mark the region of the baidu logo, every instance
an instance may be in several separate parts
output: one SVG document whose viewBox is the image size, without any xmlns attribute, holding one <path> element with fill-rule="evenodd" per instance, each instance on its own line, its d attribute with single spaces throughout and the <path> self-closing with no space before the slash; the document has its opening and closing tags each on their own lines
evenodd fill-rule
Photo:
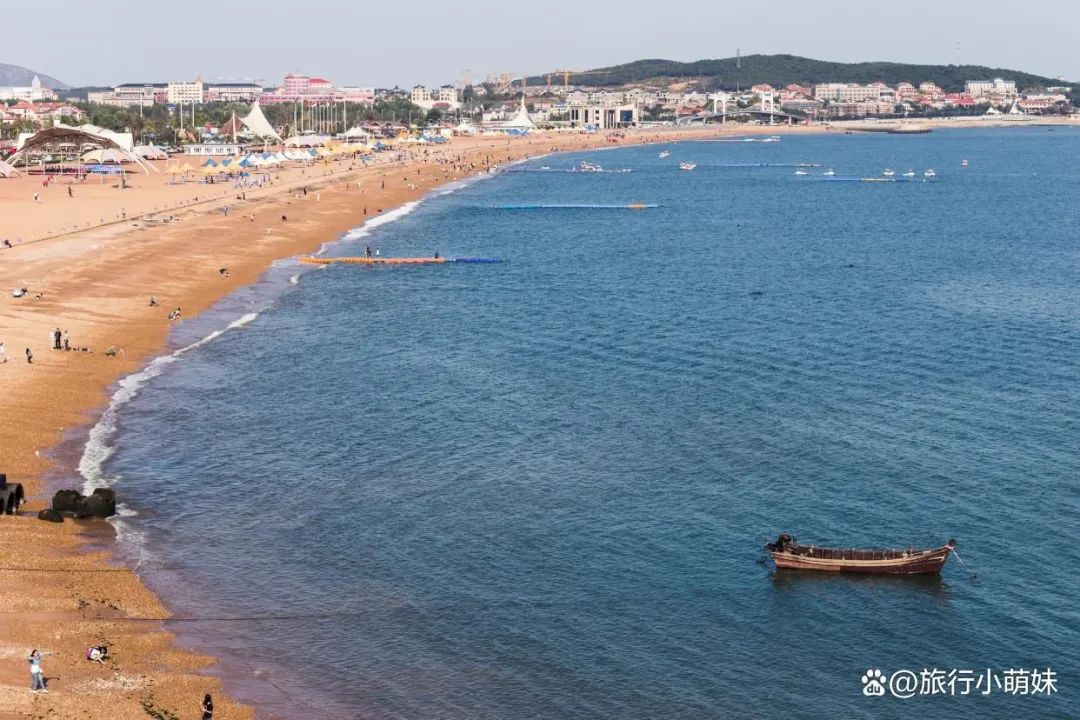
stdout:
<svg viewBox="0 0 1080 720">
<path fill-rule="evenodd" d="M 888 694 L 897 699 L 904 700 L 919 696 L 986 696 L 994 694 L 1013 696 L 1040 695 L 1046 697 L 1056 695 L 1058 691 L 1058 674 L 1051 668 L 1012 668 L 1001 670 L 989 668 L 979 671 L 968 669 L 942 669 L 934 667 L 917 671 L 910 669 L 899 669 L 890 673 L 875 668 L 869 669 L 861 676 L 862 694 L 868 697 L 881 697 Z"/>
<path fill-rule="evenodd" d="M 866 696 L 873 697 L 882 696 L 886 693 L 885 686 L 887 679 L 879 669 L 868 669 L 861 679 L 863 686 L 862 692 Z"/>
</svg>

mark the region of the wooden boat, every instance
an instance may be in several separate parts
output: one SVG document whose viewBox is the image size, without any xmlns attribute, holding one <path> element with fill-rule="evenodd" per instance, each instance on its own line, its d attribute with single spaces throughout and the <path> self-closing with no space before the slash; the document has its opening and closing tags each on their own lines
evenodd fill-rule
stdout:
<svg viewBox="0 0 1080 720">
<path fill-rule="evenodd" d="M 875 574 L 930 574 L 939 573 L 956 543 L 952 538 L 946 545 L 931 549 L 918 549 L 910 548 L 906 550 L 827 548 L 799 544 L 795 538 L 785 533 L 774 542 L 764 545 L 774 560 L 777 568 L 836 572 Z"/>
</svg>

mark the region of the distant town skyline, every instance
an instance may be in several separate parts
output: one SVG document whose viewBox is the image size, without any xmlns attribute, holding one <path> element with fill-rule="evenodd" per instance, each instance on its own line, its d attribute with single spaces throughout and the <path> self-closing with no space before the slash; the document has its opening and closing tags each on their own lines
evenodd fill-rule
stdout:
<svg viewBox="0 0 1080 720">
<path fill-rule="evenodd" d="M 497 73 L 536 74 L 563 68 L 582 70 L 652 57 L 684 61 L 754 54 L 785 53 L 838 62 L 885 61 L 927 64 L 969 64 L 1004 68 L 1080 81 L 1080 55 L 1066 51 L 1080 28 L 1080 5 L 1041 0 L 1026 2 L 1021 18 L 1000 0 L 948 3 L 912 0 L 881 23 L 876 6 L 853 9 L 849 3 L 827 0 L 811 4 L 786 0 L 765 0 L 750 6 L 721 6 L 696 0 L 678 6 L 678 13 L 656 3 L 616 7 L 553 0 L 536 9 L 478 0 L 465 7 L 422 0 L 403 5 L 359 6 L 346 0 L 313 0 L 300 6 L 278 0 L 220 2 L 202 13 L 178 13 L 173 6 L 142 6 L 137 13 L 123 0 L 103 0 L 63 7 L 64 22 L 49 24 L 46 39 L 39 33 L 41 6 L 18 5 L 5 9 L 7 33 L 1 61 L 29 68 L 75 86 L 186 79 L 227 80 L 256 79 L 276 85 L 287 72 L 299 72 L 325 77 L 341 85 L 376 86 L 459 83 L 467 72 L 474 82 Z"/>
</svg>

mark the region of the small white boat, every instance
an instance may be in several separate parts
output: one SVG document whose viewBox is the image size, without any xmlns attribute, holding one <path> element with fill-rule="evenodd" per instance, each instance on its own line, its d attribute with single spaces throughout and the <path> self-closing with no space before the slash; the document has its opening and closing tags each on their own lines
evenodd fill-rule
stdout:
<svg viewBox="0 0 1080 720">
<path fill-rule="evenodd" d="M 936 172 L 932 169 L 928 169 L 923 174 L 925 178 L 932 178 L 936 177 Z"/>
<path fill-rule="evenodd" d="M 603 168 L 587 161 L 583 161 L 572 171 L 579 172 L 603 172 Z"/>
<path fill-rule="evenodd" d="M 895 173 L 892 169 L 888 168 L 886 168 L 882 173 L 884 177 L 892 177 L 896 174 Z"/>
<path fill-rule="evenodd" d="M 663 151 L 659 153 L 658 157 L 662 159 L 670 156 L 670 152 L 664 151 Z"/>
<path fill-rule="evenodd" d="M 696 163 L 690 162 L 684 162 L 679 165 L 681 170 L 690 171 L 694 170 L 697 166 Z"/>
<path fill-rule="evenodd" d="M 795 171 L 795 175 L 800 176 L 805 176 L 809 174 L 804 170 L 800 169 L 799 169 Z"/>
<path fill-rule="evenodd" d="M 970 165 L 969 164 L 968 160 L 964 159 L 961 162 L 961 166 L 963 167 L 967 167 Z"/>
<path fill-rule="evenodd" d="M 912 170 L 910 170 L 904 173 L 903 172 L 903 177 L 910 178 L 915 177 L 915 172 Z"/>
<path fill-rule="evenodd" d="M 830 169 L 823 173 L 824 176 L 831 177 L 836 175 L 835 171 L 834 170 L 830 168 Z"/>
</svg>

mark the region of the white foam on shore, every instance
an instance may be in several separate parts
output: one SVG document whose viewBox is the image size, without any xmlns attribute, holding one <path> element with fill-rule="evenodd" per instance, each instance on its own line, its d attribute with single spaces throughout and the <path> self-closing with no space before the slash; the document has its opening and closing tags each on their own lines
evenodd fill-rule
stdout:
<svg viewBox="0 0 1080 720">
<path fill-rule="evenodd" d="M 223 328 L 216 330 L 199 340 L 177 350 L 170 354 L 156 358 L 141 370 L 123 378 L 118 383 L 118 387 L 98 422 L 90 431 L 77 469 L 84 479 L 83 494 L 90 494 L 95 488 L 112 486 L 117 478 L 106 477 L 102 467 L 116 450 L 109 442 L 115 433 L 118 413 L 121 408 L 138 394 L 139 390 L 150 380 L 159 375 L 186 353 L 209 343 L 229 331 L 243 327 L 256 319 L 260 313 L 250 312 L 233 321 Z"/>
<path fill-rule="evenodd" d="M 360 226 L 346 233 L 342 239 L 349 240 L 353 240 L 370 235 L 373 230 L 381 226 L 399 219 L 409 214 L 421 204 L 423 200 L 414 200 L 406 203 L 385 213 L 379 214 L 366 221 Z"/>
</svg>

